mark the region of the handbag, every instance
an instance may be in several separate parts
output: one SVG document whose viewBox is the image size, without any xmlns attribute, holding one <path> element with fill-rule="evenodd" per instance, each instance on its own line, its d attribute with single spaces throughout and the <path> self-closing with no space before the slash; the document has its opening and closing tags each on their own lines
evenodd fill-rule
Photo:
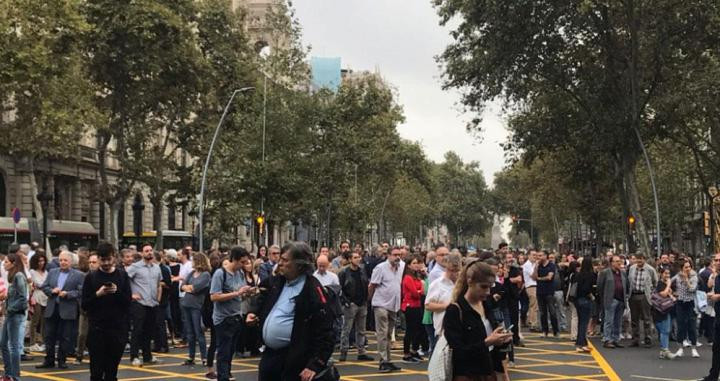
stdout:
<svg viewBox="0 0 720 381">
<path fill-rule="evenodd" d="M 576 283 L 574 274 L 572 275 L 571 276 L 571 280 L 569 284 L 567 293 L 566 298 L 566 302 L 572 302 L 576 299 L 577 295 L 577 281 Z"/>
<path fill-rule="evenodd" d="M 651 296 L 651 305 L 654 309 L 662 314 L 666 314 L 673 308 L 675 304 L 675 300 L 670 297 L 664 297 L 657 292 L 653 292 Z"/>
<path fill-rule="evenodd" d="M 442 332 L 436 344 L 428 364 L 428 375 L 429 381 L 445 381 L 452 380 L 453 376 L 452 349 L 449 345 L 443 333 Z M 457 303 L 452 303 L 459 308 L 458 309 L 460 314 L 460 320 L 462 323 L 462 311 Z"/>
</svg>

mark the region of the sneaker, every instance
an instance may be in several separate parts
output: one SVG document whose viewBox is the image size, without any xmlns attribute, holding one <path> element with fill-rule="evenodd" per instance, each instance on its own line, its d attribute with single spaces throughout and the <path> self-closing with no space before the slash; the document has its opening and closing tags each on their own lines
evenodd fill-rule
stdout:
<svg viewBox="0 0 720 381">
<path fill-rule="evenodd" d="M 700 358 L 700 355 L 695 347 L 694 346 L 691 350 L 691 354 L 693 358 Z"/>
<path fill-rule="evenodd" d="M 142 361 L 138 358 L 136 358 L 132 360 L 131 363 L 132 366 L 138 367 L 142 366 Z"/>
<path fill-rule="evenodd" d="M 152 365 L 157 364 L 161 362 L 157 357 L 153 356 L 152 356 L 150 361 L 144 362 L 144 364 L 148 364 Z"/>
<path fill-rule="evenodd" d="M 392 372 L 393 369 L 389 366 L 389 363 L 381 363 L 378 371 L 380 373 L 388 373 Z"/>
<path fill-rule="evenodd" d="M 614 342 L 607 341 L 603 343 L 603 347 L 612 349 L 617 347 L 612 343 Z"/>
<path fill-rule="evenodd" d="M 339 362 L 343 362 L 346 361 L 347 357 L 347 354 L 345 353 L 341 353 L 338 360 Z"/>
<path fill-rule="evenodd" d="M 374 358 L 365 354 L 361 354 L 357 356 L 357 361 L 374 361 Z"/>
<path fill-rule="evenodd" d="M 187 366 L 194 366 L 195 364 L 194 360 L 188 359 L 186 359 L 182 364 L 182 365 Z"/>
<path fill-rule="evenodd" d="M 392 371 L 398 371 L 402 370 L 402 368 L 395 365 L 391 362 L 387 363 L 389 367 L 390 367 Z"/>
<path fill-rule="evenodd" d="M 426 356 L 426 353 L 421 349 L 419 349 L 417 354 L 422 357 Z M 699 344 L 698 345 L 699 347 Z"/>
<path fill-rule="evenodd" d="M 216 380 L 217 378 L 217 374 L 213 371 L 211 371 L 205 374 L 205 378 L 209 380 Z"/>
<path fill-rule="evenodd" d="M 662 359 L 666 359 L 671 360 L 675 358 L 676 357 L 675 354 L 666 349 L 664 349 L 660 351 L 659 358 Z"/>
<path fill-rule="evenodd" d="M 421 362 L 418 359 L 411 355 L 407 355 L 403 357 L 402 360 L 405 363 L 409 363 L 413 364 Z"/>
<path fill-rule="evenodd" d="M 685 339 L 683 342 L 683 347 L 690 347 L 691 345 L 692 344 L 688 341 L 690 340 Z"/>
<path fill-rule="evenodd" d="M 697 339 L 696 346 L 697 347 L 701 347 L 703 344 L 698 340 Z"/>
<path fill-rule="evenodd" d="M 675 352 L 674 356 L 677 357 L 683 357 L 684 353 L 683 348 L 679 348 L 677 352 Z"/>
</svg>

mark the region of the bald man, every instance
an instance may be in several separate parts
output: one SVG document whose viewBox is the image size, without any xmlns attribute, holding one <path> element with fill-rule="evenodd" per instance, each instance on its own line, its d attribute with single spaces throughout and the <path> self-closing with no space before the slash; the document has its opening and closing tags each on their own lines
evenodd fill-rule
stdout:
<svg viewBox="0 0 720 381">
<path fill-rule="evenodd" d="M 59 341 L 57 356 L 57 366 L 61 369 L 67 369 L 66 360 L 67 354 L 73 350 L 73 333 L 77 330 L 78 300 L 81 295 L 81 290 L 84 279 L 84 273 L 71 268 L 72 260 L 72 254 L 68 251 L 62 251 L 58 257 L 59 267 L 49 271 L 45 282 L 41 287 L 42 291 L 49 297 L 44 314 L 45 322 L 45 336 L 46 356 L 43 364 L 36 366 L 37 369 L 55 368 L 55 346 Z"/>
<path fill-rule="evenodd" d="M 340 285 L 338 276 L 334 273 L 328 270 L 330 263 L 327 255 L 319 255 L 316 261 L 317 269 L 313 274 L 320 282 L 324 287 L 332 285 L 339 287 Z"/>
</svg>

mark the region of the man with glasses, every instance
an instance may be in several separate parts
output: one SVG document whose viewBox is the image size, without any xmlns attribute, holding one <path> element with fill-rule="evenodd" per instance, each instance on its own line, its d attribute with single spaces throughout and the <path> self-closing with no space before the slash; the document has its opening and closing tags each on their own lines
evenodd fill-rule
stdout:
<svg viewBox="0 0 720 381">
<path fill-rule="evenodd" d="M 244 248 L 237 246 L 230 249 L 229 262 L 213 274 L 210 289 L 210 299 L 214 304 L 212 318 L 217 338 L 216 353 L 217 381 L 230 381 L 231 363 L 243 323 L 241 311 L 242 297 L 258 291 L 248 286 L 242 270 L 250 261 L 250 253 Z"/>
<path fill-rule="evenodd" d="M 709 278 L 707 285 L 711 290 L 708 296 L 708 302 L 714 302 L 715 317 L 714 324 L 714 333 L 712 349 L 712 364 L 708 375 L 699 381 L 717 381 L 720 376 L 720 275 L 720 253 L 716 253 L 713 259 L 712 268 L 712 273 Z"/>
<path fill-rule="evenodd" d="M 623 260 L 620 256 L 614 255 L 609 267 L 599 273 L 597 290 L 598 289 L 600 293 L 600 297 L 604 311 L 603 338 L 603 346 L 606 348 L 620 348 L 625 347 L 619 343 L 620 337 L 620 332 L 625 305 L 628 299 L 628 288 L 626 274 L 621 268 L 623 264 Z"/>
<path fill-rule="evenodd" d="M 93 255 L 97 261 L 98 271 L 92 271 L 85 276 L 82 291 L 82 299 L 81 306 L 87 313 L 89 323 L 87 343 L 90 359 L 90 366 L 91 380 L 116 380 L 118 368 L 127 340 L 129 327 L 129 311 L 132 299 L 130 281 L 126 273 L 116 268 L 115 263 L 115 248 L 107 242 L 101 242 L 97 248 L 97 256 Z"/>
<path fill-rule="evenodd" d="M 262 264 L 259 268 L 258 273 L 260 282 L 263 282 L 271 278 L 276 265 L 277 265 L 280 253 L 280 247 L 276 245 L 272 245 L 269 249 L 267 256 L 268 261 Z"/>
<path fill-rule="evenodd" d="M 322 373 L 328 371 L 328 362 L 334 348 L 334 339 L 332 329 L 333 315 L 327 303 L 327 297 L 320 282 L 312 274 L 313 270 L 312 251 L 307 244 L 299 242 L 291 242 L 282 247 L 277 269 L 277 275 L 264 284 L 269 286 L 258 314 L 249 313 L 247 317 L 248 324 L 260 324 L 265 347 L 259 366 L 259 379 L 265 381 L 297 380 L 310 381 Z"/>
<path fill-rule="evenodd" d="M 436 247 L 435 254 L 435 258 L 430 267 L 429 279 L 430 285 L 436 280 L 442 277 L 446 270 L 445 265 L 445 258 L 449 253 L 448 248 L 443 245 Z"/>
<path fill-rule="evenodd" d="M 442 277 L 430 283 L 425 301 L 425 309 L 431 312 L 433 322 L 434 334 L 429 337 L 431 351 L 434 350 L 437 338 L 441 331 L 445 312 L 452 299 L 452 292 L 462 267 L 462 256 L 458 253 L 450 253 L 445 259 L 445 271 Z"/>
</svg>

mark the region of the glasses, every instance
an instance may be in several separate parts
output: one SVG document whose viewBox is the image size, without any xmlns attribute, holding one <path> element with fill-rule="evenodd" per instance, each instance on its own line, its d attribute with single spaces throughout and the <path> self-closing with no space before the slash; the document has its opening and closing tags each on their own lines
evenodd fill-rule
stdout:
<svg viewBox="0 0 720 381">
<path fill-rule="evenodd" d="M 720 258 L 714 258 L 713 261 L 716 262 L 720 262 Z"/>
</svg>

